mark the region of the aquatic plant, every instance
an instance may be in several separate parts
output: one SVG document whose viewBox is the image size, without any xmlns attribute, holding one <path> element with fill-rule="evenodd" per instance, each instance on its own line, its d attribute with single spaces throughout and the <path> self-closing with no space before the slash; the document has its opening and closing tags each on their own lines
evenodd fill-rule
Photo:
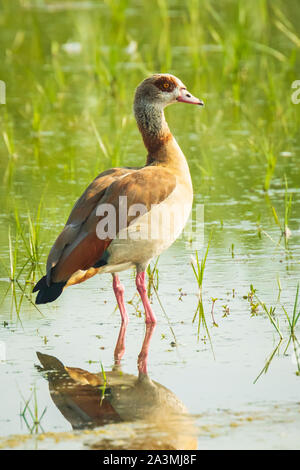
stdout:
<svg viewBox="0 0 300 470">
<path fill-rule="evenodd" d="M 199 342 L 201 328 L 202 326 L 205 330 L 211 346 L 213 352 L 212 342 L 211 338 L 207 324 L 204 310 L 202 290 L 203 288 L 203 281 L 206 262 L 211 241 L 212 237 L 212 232 L 211 234 L 204 255 L 200 262 L 198 252 L 197 250 L 195 254 L 196 258 L 192 257 L 191 263 L 192 269 L 196 279 L 198 287 L 198 302 L 197 306 L 192 322 L 194 323 L 198 315 L 198 321 L 197 336 Z"/>
<path fill-rule="evenodd" d="M 157 266 L 159 261 L 159 256 L 158 256 L 153 264 L 153 267 L 150 262 L 147 268 L 148 281 L 147 288 L 148 298 L 151 299 L 152 294 L 152 290 L 156 290 L 157 293 L 159 286 L 159 271 Z"/>
<path fill-rule="evenodd" d="M 300 306 L 298 305 L 299 289 L 299 284 L 298 282 L 295 298 L 293 311 L 291 317 L 283 305 L 282 308 L 288 321 L 289 329 L 289 339 L 286 347 L 284 353 L 286 353 L 290 345 L 292 340 L 297 366 L 297 375 L 300 375 L 300 361 L 299 352 L 300 344 L 295 332 L 298 321 L 300 317 Z"/>
<path fill-rule="evenodd" d="M 102 361 L 100 361 L 101 368 L 101 372 L 103 381 L 103 384 L 99 386 L 100 390 L 101 390 L 101 394 L 100 405 L 101 406 L 105 397 L 105 393 L 107 385 L 107 378 Z"/>
<path fill-rule="evenodd" d="M 23 403 L 23 407 L 20 407 L 20 416 L 25 424 L 30 434 L 36 434 L 40 432 L 44 432 L 41 422 L 47 410 L 46 406 L 41 413 L 39 411 L 37 398 L 36 387 L 35 385 L 27 401 L 23 396 L 21 392 L 19 392 L 21 396 Z"/>
<path fill-rule="evenodd" d="M 288 241 L 291 235 L 291 231 L 289 228 L 289 221 L 291 213 L 292 205 L 292 194 L 288 194 L 288 185 L 286 175 L 285 176 L 285 185 L 284 208 L 284 216 L 281 222 L 280 220 L 274 207 L 275 206 L 271 206 L 274 219 L 281 231 L 281 237 L 284 237 L 285 245 L 286 249 L 288 246 Z"/>
<path fill-rule="evenodd" d="M 300 308 L 298 304 L 299 290 L 299 282 L 297 286 L 294 304 L 293 311 L 292 315 L 289 315 L 285 307 L 281 306 L 287 319 L 289 327 L 289 338 L 283 354 L 285 355 L 287 352 L 292 341 L 293 344 L 293 351 L 296 362 L 297 368 L 296 375 L 300 375 L 300 358 L 299 356 L 300 344 L 295 331 L 298 321 L 300 317 Z M 278 343 L 272 352 L 269 356 L 266 362 L 264 367 L 256 378 L 254 382 L 255 384 L 263 373 L 267 373 L 271 363 L 277 353 L 284 338 L 280 328 L 278 318 L 275 322 L 275 307 L 271 307 L 268 309 L 265 304 L 258 299 L 259 303 L 263 308 L 264 311 L 267 315 L 271 323 L 279 335 L 279 339 Z"/>
<path fill-rule="evenodd" d="M 282 342 L 282 339 L 280 339 L 278 343 L 271 353 L 267 359 L 265 364 L 264 366 L 258 375 L 253 382 L 255 385 L 256 383 L 262 375 L 267 373 L 272 362 L 277 353 L 279 353 L 279 349 Z"/>
<path fill-rule="evenodd" d="M 30 273 L 27 279 L 31 278 L 33 283 L 35 280 L 35 276 L 37 271 L 42 274 L 40 266 L 41 250 L 40 227 L 41 212 L 42 202 L 42 197 L 38 206 L 35 218 L 34 220 L 28 210 L 27 217 L 27 223 L 25 226 L 21 223 L 19 211 L 17 207 L 15 207 L 15 212 L 16 232 L 23 243 L 23 249 L 25 249 L 26 255 L 26 259 L 25 263 L 30 265 Z"/>
<path fill-rule="evenodd" d="M 21 219 L 17 206 L 15 206 L 14 217 L 15 215 L 15 237 L 12 236 L 12 230 L 10 226 L 8 228 L 8 267 L 3 255 L 0 259 L 2 265 L 7 273 L 9 285 L 3 297 L 2 303 L 10 290 L 11 294 L 11 314 L 14 309 L 20 321 L 20 311 L 24 298 L 42 315 L 39 309 L 32 300 L 31 295 L 32 286 L 35 281 L 37 271 L 41 273 L 40 263 L 41 253 L 40 226 L 40 219 L 42 200 L 41 198 L 37 211 L 35 220 L 28 210 L 25 227 Z"/>
<path fill-rule="evenodd" d="M 254 316 L 258 314 L 259 308 L 258 310 L 259 302 L 260 301 L 256 302 L 254 300 L 255 297 L 256 299 L 256 291 L 257 291 L 254 287 L 252 283 L 250 286 L 250 289 L 248 293 L 248 294 L 243 296 L 244 299 L 247 299 L 250 305 L 251 316 Z"/>
</svg>

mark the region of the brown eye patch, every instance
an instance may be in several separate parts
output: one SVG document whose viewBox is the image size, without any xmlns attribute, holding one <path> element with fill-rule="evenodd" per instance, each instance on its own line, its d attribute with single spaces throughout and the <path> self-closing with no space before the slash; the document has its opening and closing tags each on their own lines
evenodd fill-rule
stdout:
<svg viewBox="0 0 300 470">
<path fill-rule="evenodd" d="M 159 77 L 154 83 L 156 87 L 160 89 L 161 91 L 172 92 L 177 85 L 175 81 L 170 77 Z"/>
</svg>

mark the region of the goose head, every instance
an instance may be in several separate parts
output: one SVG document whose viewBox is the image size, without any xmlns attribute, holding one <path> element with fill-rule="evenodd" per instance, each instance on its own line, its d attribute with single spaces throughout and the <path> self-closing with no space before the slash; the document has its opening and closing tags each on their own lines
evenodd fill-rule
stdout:
<svg viewBox="0 0 300 470">
<path fill-rule="evenodd" d="M 146 106 L 149 105 L 154 105 L 162 109 L 167 106 L 174 103 L 179 102 L 193 104 L 202 106 L 204 105 L 203 101 L 193 96 L 187 89 L 180 79 L 170 74 L 155 74 L 145 79 L 137 88 L 135 96 L 135 107 L 142 105 Z"/>
</svg>

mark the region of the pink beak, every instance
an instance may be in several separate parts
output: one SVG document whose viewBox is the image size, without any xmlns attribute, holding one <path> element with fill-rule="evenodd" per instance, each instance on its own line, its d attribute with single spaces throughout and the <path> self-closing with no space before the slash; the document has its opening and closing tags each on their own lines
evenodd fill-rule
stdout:
<svg viewBox="0 0 300 470">
<path fill-rule="evenodd" d="M 193 104 L 197 105 L 204 106 L 204 102 L 201 100 L 200 100 L 192 95 L 184 88 L 183 87 L 180 91 L 180 95 L 177 97 L 177 101 L 180 102 Z"/>
</svg>

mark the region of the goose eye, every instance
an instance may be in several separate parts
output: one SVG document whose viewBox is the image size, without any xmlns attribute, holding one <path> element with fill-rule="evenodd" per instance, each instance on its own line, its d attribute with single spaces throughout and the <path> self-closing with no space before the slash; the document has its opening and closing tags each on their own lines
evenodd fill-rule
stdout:
<svg viewBox="0 0 300 470">
<path fill-rule="evenodd" d="M 164 77 L 159 77 L 154 83 L 154 84 L 159 90 L 168 92 L 172 92 L 174 89 L 176 85 L 177 84 L 173 83 L 169 78 L 169 80 Z"/>
</svg>

